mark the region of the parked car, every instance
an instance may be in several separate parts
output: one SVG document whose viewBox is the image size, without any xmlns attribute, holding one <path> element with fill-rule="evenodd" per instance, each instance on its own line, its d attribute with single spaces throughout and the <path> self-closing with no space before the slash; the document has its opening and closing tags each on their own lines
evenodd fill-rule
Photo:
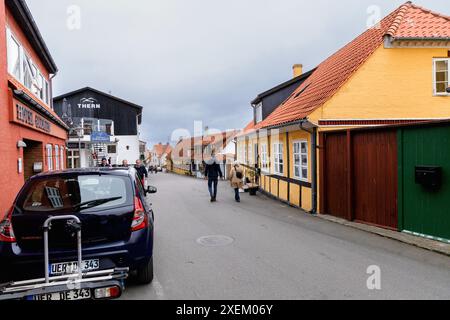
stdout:
<svg viewBox="0 0 450 320">
<path fill-rule="evenodd" d="M 153 210 L 146 200 L 146 196 L 157 192 L 156 188 L 150 186 L 146 191 L 133 168 L 102 169 L 98 168 L 73 170 L 40 174 L 28 180 L 18 195 L 14 204 L 4 220 L 0 222 L 0 282 L 26 280 L 44 277 L 44 267 L 43 224 L 49 217 L 73 215 L 81 219 L 83 254 L 83 272 L 116 268 L 130 268 L 131 273 L 140 284 L 150 284 L 153 279 L 153 249 L 154 217 Z M 50 259 L 50 276 L 56 276 L 74 272 L 74 262 L 77 258 L 75 233 L 70 231 L 70 221 L 55 221 L 51 227 L 49 235 Z"/>
</svg>

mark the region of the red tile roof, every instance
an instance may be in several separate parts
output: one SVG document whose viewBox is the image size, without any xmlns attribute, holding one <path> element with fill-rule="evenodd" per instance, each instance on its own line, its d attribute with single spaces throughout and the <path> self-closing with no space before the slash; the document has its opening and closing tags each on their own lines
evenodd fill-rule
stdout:
<svg viewBox="0 0 450 320">
<path fill-rule="evenodd" d="M 320 64 L 313 74 L 281 105 L 261 123 L 257 125 L 255 129 L 271 127 L 298 121 L 305 118 L 331 98 L 384 42 L 384 36 L 391 32 L 394 36 L 410 34 L 414 28 L 421 30 L 421 34 L 431 37 L 439 30 L 447 30 L 440 35 L 446 35 L 450 27 L 450 19 L 419 7 L 407 2 L 382 20 L 379 26 L 369 29 Z M 415 32 L 419 34 L 420 30 Z"/>
<path fill-rule="evenodd" d="M 168 154 L 170 153 L 172 149 L 170 145 L 168 144 L 164 145 L 160 143 L 161 144 L 156 145 L 153 147 L 153 151 L 156 153 L 158 158 L 161 158 L 164 154 Z"/>
<path fill-rule="evenodd" d="M 400 11 L 389 29 L 388 29 L 387 34 L 395 38 L 431 39 L 436 38 L 450 38 L 450 17 L 415 5 L 410 2 L 408 2 L 400 8 Z"/>
</svg>

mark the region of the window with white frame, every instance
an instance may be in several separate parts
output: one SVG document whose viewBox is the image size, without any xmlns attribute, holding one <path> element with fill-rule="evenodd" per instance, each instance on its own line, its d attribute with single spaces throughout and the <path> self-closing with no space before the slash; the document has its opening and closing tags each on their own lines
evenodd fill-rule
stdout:
<svg viewBox="0 0 450 320">
<path fill-rule="evenodd" d="M 64 157 L 64 149 L 65 151 L 64 147 L 61 146 L 60 149 L 60 169 L 62 170 L 66 169 L 65 168 L 64 162 L 65 164 Z"/>
<path fill-rule="evenodd" d="M 52 171 L 53 169 L 53 149 L 52 145 L 47 145 L 46 150 L 47 148 L 47 159 L 48 171 Z"/>
<path fill-rule="evenodd" d="M 38 98 L 46 104 L 50 104 L 50 91 L 49 83 L 32 60 L 18 40 L 14 36 L 9 28 L 7 30 L 7 38 L 8 72 L 34 94 Z"/>
<path fill-rule="evenodd" d="M 243 162 L 245 164 L 247 164 L 248 159 L 247 156 L 247 150 L 248 152 L 247 147 L 247 146 L 245 143 L 243 149 L 244 149 Z"/>
<path fill-rule="evenodd" d="M 55 145 L 55 170 L 59 170 L 60 168 L 60 155 L 59 146 L 57 145 Z"/>
<path fill-rule="evenodd" d="M 255 122 L 258 123 L 262 122 L 263 118 L 262 109 L 262 103 L 261 103 L 255 106 Z"/>
<path fill-rule="evenodd" d="M 274 170 L 276 174 L 282 174 L 284 173 L 284 169 L 283 150 L 283 144 L 281 143 L 276 143 L 275 142 L 273 151 L 274 153 Z"/>
<path fill-rule="evenodd" d="M 447 91 L 450 85 L 449 83 L 450 65 L 450 58 L 441 59 L 434 59 L 433 76 L 434 74 L 434 95 L 450 95 Z"/>
<path fill-rule="evenodd" d="M 269 169 L 268 155 L 267 144 L 262 144 L 261 147 L 261 166 L 262 170 L 267 172 Z"/>
<path fill-rule="evenodd" d="M 254 164 L 253 159 L 253 150 L 251 140 L 248 145 L 248 163 L 249 165 L 253 165 Z"/>
<path fill-rule="evenodd" d="M 305 140 L 302 141 L 298 141 L 294 142 L 293 146 L 294 166 L 294 177 L 301 180 L 308 181 L 308 142 Z"/>
</svg>

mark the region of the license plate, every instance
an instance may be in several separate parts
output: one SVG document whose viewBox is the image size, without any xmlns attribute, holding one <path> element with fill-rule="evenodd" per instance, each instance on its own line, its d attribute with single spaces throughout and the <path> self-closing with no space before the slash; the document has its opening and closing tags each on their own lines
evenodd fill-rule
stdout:
<svg viewBox="0 0 450 320">
<path fill-rule="evenodd" d="M 78 262 L 68 262 L 64 263 L 60 263 L 52 264 L 50 267 L 50 275 L 54 276 L 63 275 L 68 275 L 78 273 Z M 94 259 L 96 260 L 88 260 L 82 261 L 82 272 L 86 272 L 98 270 L 100 267 L 100 263 L 98 259 Z"/>
<path fill-rule="evenodd" d="M 42 301 L 71 301 L 91 299 L 92 295 L 91 290 L 89 289 L 83 289 L 79 290 L 74 290 L 56 293 L 48 294 L 44 294 L 32 296 L 28 297 L 27 300 Z"/>
</svg>

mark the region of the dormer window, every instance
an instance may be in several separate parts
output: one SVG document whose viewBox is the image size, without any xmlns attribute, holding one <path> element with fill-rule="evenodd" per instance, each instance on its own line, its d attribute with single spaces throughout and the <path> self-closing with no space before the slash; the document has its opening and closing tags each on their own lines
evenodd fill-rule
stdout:
<svg viewBox="0 0 450 320">
<path fill-rule="evenodd" d="M 262 109 L 262 103 L 259 103 L 259 104 L 255 106 L 255 123 L 259 123 L 262 122 L 263 118 Z"/>
<path fill-rule="evenodd" d="M 444 58 L 440 59 L 434 59 L 433 76 L 434 74 L 434 95 L 450 95 L 447 91 L 450 85 L 449 83 L 450 65 L 450 58 Z"/>
</svg>

